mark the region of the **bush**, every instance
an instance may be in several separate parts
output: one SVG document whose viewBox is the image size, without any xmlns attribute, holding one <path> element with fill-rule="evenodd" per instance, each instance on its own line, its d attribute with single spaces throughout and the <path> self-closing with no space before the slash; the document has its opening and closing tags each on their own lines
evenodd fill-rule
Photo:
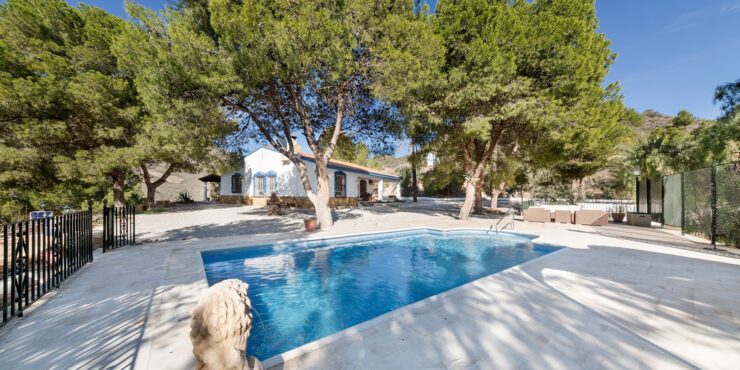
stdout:
<svg viewBox="0 0 740 370">
<path fill-rule="evenodd" d="M 463 184 L 465 176 L 463 172 L 450 166 L 446 166 L 439 164 L 421 176 L 421 181 L 423 185 L 424 195 L 431 196 L 458 196 L 464 194 Z"/>
<path fill-rule="evenodd" d="M 282 206 L 280 200 L 277 195 L 277 194 L 273 192 L 270 197 L 269 201 L 268 202 L 268 214 L 274 216 L 278 216 L 282 214 L 281 208 Z"/>
<path fill-rule="evenodd" d="M 187 204 L 194 203 L 194 201 L 191 197 L 187 191 L 183 191 L 185 192 L 180 192 L 177 199 L 178 203 Z"/>
</svg>

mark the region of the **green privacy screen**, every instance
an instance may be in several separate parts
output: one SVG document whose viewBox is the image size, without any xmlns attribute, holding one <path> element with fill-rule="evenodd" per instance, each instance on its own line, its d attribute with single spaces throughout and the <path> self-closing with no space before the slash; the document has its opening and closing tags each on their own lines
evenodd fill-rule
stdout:
<svg viewBox="0 0 740 370">
<path fill-rule="evenodd" d="M 728 245 L 740 246 L 740 162 L 734 164 L 724 165 L 716 167 L 717 205 L 717 233 L 718 239 Z"/>
<path fill-rule="evenodd" d="M 677 227 L 681 227 L 681 214 L 682 210 L 681 197 L 681 174 L 676 174 L 663 177 L 664 198 L 663 199 L 663 210 L 664 224 Z"/>
<path fill-rule="evenodd" d="M 684 174 L 684 178 L 685 184 L 684 189 L 685 203 L 685 232 L 705 237 L 712 235 L 711 222 L 711 168 L 704 168 L 696 170 L 689 171 Z"/>
<path fill-rule="evenodd" d="M 657 222 L 661 222 L 662 212 L 662 189 L 661 178 L 657 177 L 649 180 L 650 182 L 650 209 L 651 217 L 652 221 Z"/>
</svg>

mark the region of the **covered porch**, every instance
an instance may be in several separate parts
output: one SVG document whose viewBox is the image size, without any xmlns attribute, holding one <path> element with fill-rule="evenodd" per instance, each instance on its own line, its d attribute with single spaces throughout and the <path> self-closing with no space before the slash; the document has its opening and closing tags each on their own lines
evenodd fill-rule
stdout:
<svg viewBox="0 0 740 370">
<path fill-rule="evenodd" d="M 370 202 L 377 201 L 381 202 L 393 199 L 401 199 L 401 193 L 400 180 L 393 180 L 380 178 L 372 176 L 358 176 L 356 181 L 357 183 L 357 193 L 360 201 Z"/>
</svg>

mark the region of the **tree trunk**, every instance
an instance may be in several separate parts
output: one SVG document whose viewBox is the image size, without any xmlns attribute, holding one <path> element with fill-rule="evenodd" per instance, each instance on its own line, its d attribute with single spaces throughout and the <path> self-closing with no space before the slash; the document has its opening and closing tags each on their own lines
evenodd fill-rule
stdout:
<svg viewBox="0 0 740 370">
<path fill-rule="evenodd" d="M 333 226 L 333 219 L 330 204 L 330 198 L 328 182 L 328 175 L 325 164 L 316 162 L 317 182 L 318 187 L 317 191 L 309 196 L 309 198 L 314 206 L 317 219 L 320 227 L 325 228 Z"/>
<path fill-rule="evenodd" d="M 114 207 L 121 207 L 125 206 L 125 194 L 124 196 L 125 188 L 125 183 L 126 175 L 125 171 L 119 171 L 112 175 L 113 181 L 113 185 L 112 187 L 114 199 Z"/>
<path fill-rule="evenodd" d="M 476 183 L 475 187 L 474 202 L 474 208 L 473 213 L 477 215 L 482 215 L 483 213 L 483 204 L 482 195 L 483 181 L 482 176 Z"/>
<path fill-rule="evenodd" d="M 503 129 L 503 127 L 496 127 L 491 133 L 491 137 L 486 141 L 484 145 L 480 146 L 481 151 L 476 164 L 473 151 L 476 143 L 472 139 L 467 142 L 463 149 L 464 165 L 466 174 L 465 185 L 465 199 L 460 211 L 458 218 L 461 220 L 468 220 L 475 201 L 475 197 L 476 189 L 482 180 L 484 169 L 489 163 Z"/>
<path fill-rule="evenodd" d="M 577 182 L 576 203 L 581 202 L 585 199 L 585 187 L 584 180 L 585 179 L 581 178 L 577 180 Z"/>
<path fill-rule="evenodd" d="M 412 170 L 411 168 L 412 176 L 412 187 L 411 191 L 412 191 L 413 202 L 417 202 L 418 200 L 418 189 L 417 176 L 416 165 L 414 161 L 412 161 Z"/>
<path fill-rule="evenodd" d="M 156 194 L 156 189 L 157 187 L 152 185 L 152 184 L 147 183 L 146 186 L 146 194 L 147 208 L 150 209 L 154 209 L 156 204 L 155 196 Z"/>
<path fill-rule="evenodd" d="M 460 209 L 459 218 L 461 220 L 465 220 L 469 219 L 474 203 L 475 191 L 475 187 L 473 181 L 466 181 L 465 186 L 465 199 L 463 204 Z"/>
<path fill-rule="evenodd" d="M 167 169 L 160 178 L 153 182 L 151 176 L 146 165 L 142 163 L 141 167 L 144 180 L 147 191 L 147 207 L 152 210 L 156 205 L 156 189 L 163 184 L 164 184 L 173 171 L 175 166 L 172 164 L 169 165 Z"/>
<path fill-rule="evenodd" d="M 497 209 L 497 202 L 499 194 L 499 187 L 494 183 L 492 183 L 491 190 L 491 202 L 490 207 L 491 211 L 493 211 Z"/>
</svg>

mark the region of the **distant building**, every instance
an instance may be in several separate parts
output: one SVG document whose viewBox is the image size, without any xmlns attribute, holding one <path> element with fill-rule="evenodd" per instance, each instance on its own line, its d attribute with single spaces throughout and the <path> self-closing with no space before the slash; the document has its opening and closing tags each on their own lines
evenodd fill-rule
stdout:
<svg viewBox="0 0 740 370">
<path fill-rule="evenodd" d="M 265 205 L 273 192 L 282 199 L 292 200 L 297 206 L 310 206 L 298 169 L 288 158 L 272 148 L 263 147 L 256 150 L 245 157 L 243 167 L 222 175 L 220 185 L 222 202 L 231 203 L 241 203 L 251 205 Z M 370 168 L 338 160 L 331 160 L 328 165 L 331 206 L 346 205 L 356 205 L 359 200 L 383 200 L 393 196 L 400 198 L 400 177 Z M 297 153 L 307 166 L 309 180 L 314 188 L 316 185 L 315 161 L 313 155 L 298 151 Z"/>
</svg>

